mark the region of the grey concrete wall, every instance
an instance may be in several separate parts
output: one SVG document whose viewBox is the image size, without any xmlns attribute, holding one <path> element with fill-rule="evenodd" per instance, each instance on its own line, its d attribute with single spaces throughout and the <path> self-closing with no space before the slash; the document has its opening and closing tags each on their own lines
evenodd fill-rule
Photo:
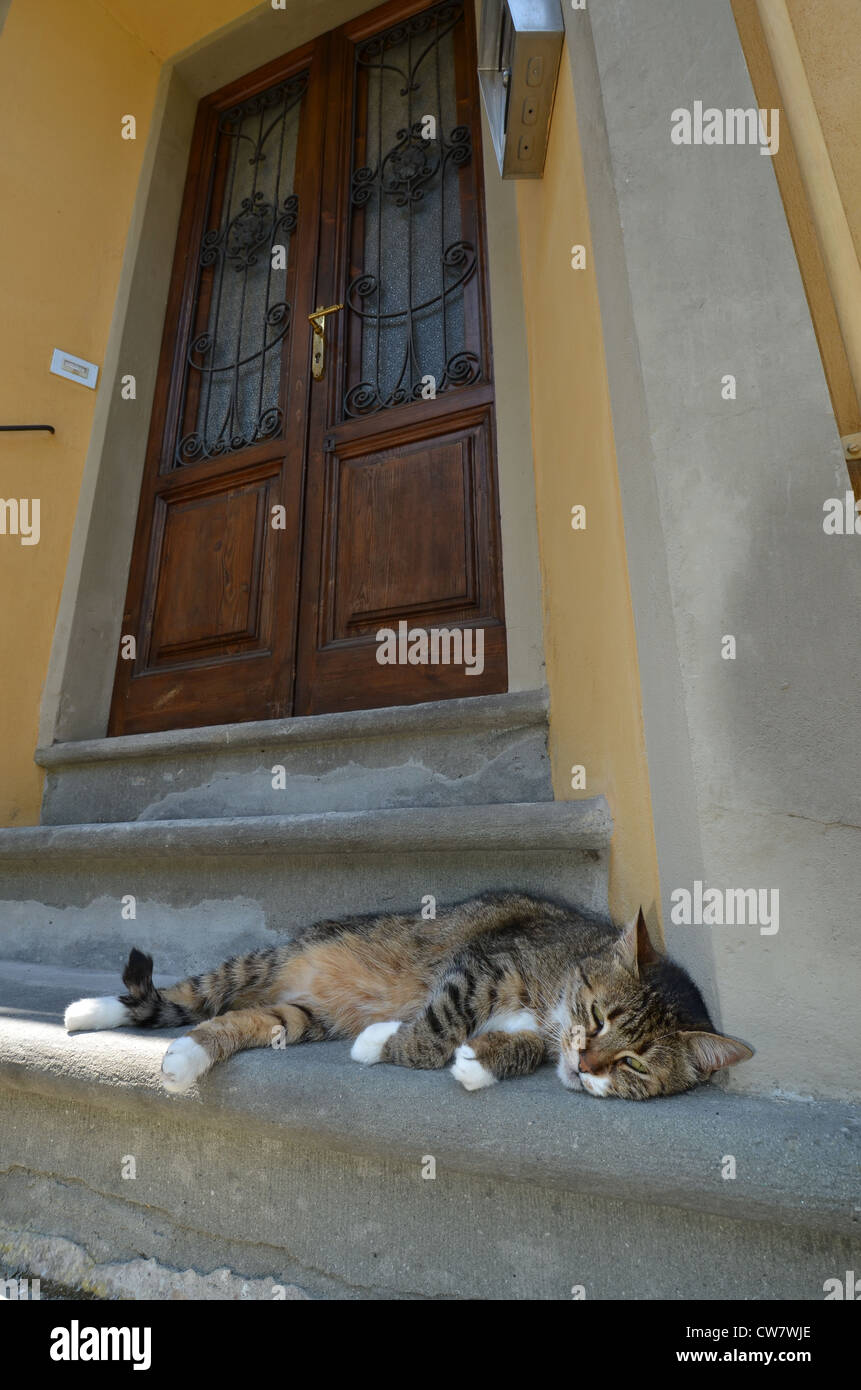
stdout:
<svg viewBox="0 0 861 1390">
<path fill-rule="evenodd" d="M 671 112 L 699 101 L 720 108 L 757 106 L 728 0 L 604 0 L 566 18 L 583 144 L 617 444 L 643 693 L 646 732 L 668 945 L 705 981 L 711 1002 L 757 1050 L 756 1059 L 730 1073 L 732 1087 L 769 1093 L 857 1096 L 859 957 L 858 904 L 861 899 L 861 768 L 856 727 L 861 674 L 858 615 L 861 598 L 861 538 L 824 536 L 822 504 L 849 487 L 824 376 L 771 161 L 750 146 L 676 146 L 670 140 Z M 672 926 L 670 894 L 697 879 L 714 888 L 778 888 L 781 929 L 770 937 L 750 926 Z M 737 376 L 737 400 L 721 400 L 721 377 Z M 737 639 L 737 660 L 721 660 L 722 635 Z"/>
<path fill-rule="evenodd" d="M 284 12 L 262 6 L 166 63 L 162 72 L 119 283 L 41 711 L 38 744 L 102 737 L 106 733 L 169 282 L 196 105 L 202 96 L 367 10 L 366 0 L 294 0 Z M 489 265 L 497 394 L 498 463 L 509 652 L 509 690 L 530 690 L 545 684 L 525 332 L 514 185 L 502 185 L 487 136 L 484 151 L 488 209 Z M 137 376 L 137 401 L 120 400 L 120 378 L 128 371 Z"/>
</svg>

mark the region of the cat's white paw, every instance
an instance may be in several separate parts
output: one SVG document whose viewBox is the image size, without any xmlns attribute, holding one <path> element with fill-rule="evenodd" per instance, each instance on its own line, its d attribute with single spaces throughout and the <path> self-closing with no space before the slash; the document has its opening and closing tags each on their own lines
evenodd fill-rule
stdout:
<svg viewBox="0 0 861 1390">
<path fill-rule="evenodd" d="M 206 1051 L 188 1035 L 175 1040 L 169 1047 L 162 1060 L 161 1077 L 163 1086 L 169 1093 L 180 1093 L 188 1090 L 209 1068 L 210 1060 Z"/>
<path fill-rule="evenodd" d="M 129 1010 L 116 996 L 81 999 L 69 1005 L 65 1012 L 64 1023 L 67 1032 L 90 1031 L 116 1028 L 129 1024 L 132 1019 Z"/>
<path fill-rule="evenodd" d="M 454 1062 L 450 1070 L 455 1078 L 469 1091 L 481 1089 L 496 1083 L 497 1079 L 476 1057 L 474 1049 L 468 1044 L 462 1044 L 456 1049 Z"/>
<path fill-rule="evenodd" d="M 365 1065 L 371 1065 L 379 1062 L 385 1043 L 401 1026 L 400 1021 L 386 1021 L 372 1024 L 368 1026 L 358 1035 L 353 1044 L 350 1055 L 352 1059 Z"/>
</svg>

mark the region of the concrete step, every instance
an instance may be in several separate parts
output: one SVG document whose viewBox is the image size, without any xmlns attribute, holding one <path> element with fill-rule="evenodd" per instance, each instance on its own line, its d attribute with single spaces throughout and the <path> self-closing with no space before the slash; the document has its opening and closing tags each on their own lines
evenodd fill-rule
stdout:
<svg viewBox="0 0 861 1390">
<path fill-rule="evenodd" d="M 158 967 L 179 973 L 202 969 L 323 916 L 390 910 L 420 911 L 423 897 L 433 895 L 439 903 L 453 902 L 490 888 L 517 887 L 554 896 L 593 912 L 607 913 L 607 875 L 612 822 L 606 802 L 602 798 L 578 801 L 373 810 L 278 816 L 161 820 L 0 830 L 0 957 L 67 966 L 120 966 L 132 943 L 152 953 Z"/>
<path fill-rule="evenodd" d="M 46 769 L 42 824 L 105 823 L 115 821 L 273 815 L 350 810 L 552 800 L 553 796 L 547 752 L 547 699 L 546 690 L 434 702 L 411 706 L 59 744 L 37 750 L 36 761 Z M 284 786 L 273 786 L 273 767 L 285 768 Z"/>
<path fill-rule="evenodd" d="M 858 1124 L 854 1107 L 832 1102 L 791 1103 L 740 1096 L 709 1086 L 689 1095 L 637 1105 L 565 1092 L 550 1071 L 469 1095 L 447 1074 L 352 1064 L 346 1043 L 240 1054 L 206 1078 L 196 1094 L 168 1097 L 157 1083 L 161 1055 L 174 1032 L 121 1031 L 66 1037 L 61 1012 L 72 998 L 113 991 L 116 975 L 0 962 L 0 1260 L 113 1297 L 241 1297 L 569 1299 L 578 1285 L 587 1299 L 823 1299 L 823 1281 L 859 1269 Z M 722 1177 L 728 1154 L 735 1158 L 736 1178 Z"/>
</svg>

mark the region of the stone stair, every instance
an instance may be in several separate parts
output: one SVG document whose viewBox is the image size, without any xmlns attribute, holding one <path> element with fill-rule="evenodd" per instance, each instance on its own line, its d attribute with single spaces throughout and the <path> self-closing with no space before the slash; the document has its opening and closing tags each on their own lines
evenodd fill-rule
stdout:
<svg viewBox="0 0 861 1390">
<path fill-rule="evenodd" d="M 38 750 L 35 760 L 46 769 L 42 824 L 55 825 L 160 819 L 167 820 L 398 808 L 553 801 L 547 748 L 547 696 L 540 691 L 452 700 L 410 706 L 61 744 Z M 284 767 L 284 787 L 273 787 L 273 767 Z"/>
<path fill-rule="evenodd" d="M 821 1296 L 822 1280 L 847 1268 L 854 1224 L 851 1120 L 840 1105 L 797 1107 L 727 1095 L 716 1087 L 670 1101 L 628 1107 L 565 1093 L 550 1073 L 469 1095 L 445 1074 L 357 1068 L 339 1043 L 239 1056 L 207 1078 L 196 1095 L 169 1097 L 157 1084 L 161 1055 L 172 1034 L 123 1031 L 67 1037 L 61 1026 L 64 1006 L 81 995 L 114 992 L 130 944 L 152 951 L 164 981 L 274 939 L 322 915 L 389 909 L 418 910 L 428 894 L 444 904 L 489 887 L 523 886 L 605 913 L 612 820 L 603 800 L 553 801 L 547 750 L 547 696 L 534 692 L 393 709 L 61 745 L 38 752 L 46 774 L 42 825 L 0 833 L 0 1265 L 114 1296 L 272 1297 L 273 1282 L 293 1298 L 568 1298 L 582 1284 L 588 1297 L 696 1297 Z M 739 1180 L 722 1182 L 719 1165 L 726 1152 L 738 1155 Z"/>
<path fill-rule="evenodd" d="M 65 1035 L 60 1023 L 68 997 L 114 990 L 114 973 L 12 963 L 0 968 L 0 1265 L 116 1297 L 225 1297 L 570 1299 L 579 1287 L 587 1299 L 822 1299 L 824 1279 L 858 1268 L 857 1146 L 852 1107 L 833 1103 L 794 1104 L 727 1094 L 715 1087 L 643 1106 L 601 1101 L 563 1091 L 550 1071 L 469 1095 L 445 1073 L 357 1067 L 340 1043 L 240 1054 L 208 1077 L 198 1094 L 170 1098 L 157 1083 L 161 1054 L 175 1031 Z M 727 1154 L 736 1158 L 736 1180 L 720 1176 Z"/>
<path fill-rule="evenodd" d="M 592 911 L 606 912 L 611 819 L 604 801 L 554 802 L 547 753 L 547 701 L 543 691 L 346 714 L 57 745 L 36 755 L 47 771 L 42 826 L 0 832 L 0 958 L 65 966 L 119 969 L 132 943 L 150 951 L 162 969 L 184 974 L 276 937 L 324 915 L 398 909 L 419 911 L 428 894 L 441 903 L 511 884 L 558 895 Z"/>
<path fill-rule="evenodd" d="M 564 897 L 594 911 L 606 910 L 607 861 L 611 824 L 605 803 L 588 801 L 386 810 L 45 827 L 0 832 L 0 957 L 61 965 L 120 968 L 133 943 L 151 952 L 162 968 L 185 974 L 257 945 L 319 917 L 377 910 L 421 910 L 423 896 L 433 895 L 439 903 L 455 901 L 488 888 L 515 885 Z"/>
</svg>

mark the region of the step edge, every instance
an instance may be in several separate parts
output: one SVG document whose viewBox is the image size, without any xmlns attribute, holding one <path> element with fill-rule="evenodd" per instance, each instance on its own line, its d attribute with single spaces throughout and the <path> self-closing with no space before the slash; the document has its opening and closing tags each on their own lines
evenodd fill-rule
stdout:
<svg viewBox="0 0 861 1390">
<path fill-rule="evenodd" d="M 302 746 L 403 736 L 421 732 L 431 735 L 457 731 L 472 733 L 479 729 L 510 729 L 546 726 L 549 704 L 547 688 L 375 709 L 265 721 L 253 721 L 147 734 L 56 743 L 36 748 L 34 761 L 47 770 L 101 762 L 158 759 L 255 747 Z"/>
<path fill-rule="evenodd" d="M 495 1118 L 492 1137 L 453 1122 L 450 1096 L 426 1120 L 433 1125 L 436 1161 L 462 1173 L 569 1191 L 575 1195 L 685 1210 L 744 1221 L 773 1222 L 858 1237 L 852 1209 L 854 1187 L 848 1172 L 829 1170 L 835 1180 L 826 1187 L 814 1151 L 822 1132 L 822 1114 L 834 1114 L 833 1126 L 853 1110 L 849 1103 L 820 1101 L 804 1107 L 767 1097 L 751 1097 L 705 1087 L 692 1114 L 676 1117 L 664 1149 L 670 1170 L 665 1176 L 639 1170 L 637 1150 L 613 1141 L 598 1155 L 585 1159 L 574 1147 L 565 1154 L 524 1154 L 506 1140 L 506 1127 Z M 54 1051 L 29 1042 L 19 1061 L 10 1055 L 1 1025 L 0 1089 L 104 1109 L 135 1110 L 137 1123 L 186 1107 L 188 1125 L 210 1131 L 240 1124 L 243 1133 L 270 1133 L 300 1147 L 338 1150 L 341 1154 L 399 1160 L 415 1158 L 417 1116 L 404 1128 L 405 1093 L 376 1107 L 363 1096 L 365 1077 L 360 1071 L 352 1078 L 346 1054 L 325 1079 L 352 1080 L 352 1103 L 345 1113 L 322 1113 L 318 1094 L 298 1089 L 290 1094 L 290 1107 L 272 1103 L 264 1113 L 248 1104 L 249 1088 L 221 1071 L 208 1078 L 206 1094 L 172 1098 L 161 1091 L 157 1081 L 157 1058 L 141 1061 L 131 1081 L 94 1073 L 76 1052 L 73 1068 L 59 1069 Z M 685 1134 L 695 1149 L 703 1126 L 703 1105 L 720 1106 L 722 1126 L 728 1112 L 737 1129 L 750 1130 L 753 1120 L 769 1154 L 785 1136 L 785 1121 L 790 1118 L 795 1139 L 800 1125 L 816 1117 L 804 1179 L 776 1186 L 771 1168 L 752 1191 L 707 1181 L 707 1162 L 673 1166 L 673 1154 L 686 1150 Z M 533 1121 L 547 1120 L 545 1090 L 536 1095 Z M 395 1090 L 407 1093 L 412 1073 L 405 1072 Z M 560 1104 L 593 1106 L 595 1102 L 579 1096 Z M 654 1105 L 683 1105 L 689 1098 L 679 1097 Z M 511 1115 L 522 1128 L 523 1103 Z M 475 1098 L 457 1094 L 457 1102 L 474 1106 Z M 283 1102 L 283 1093 L 273 1086 L 273 1101 Z M 641 1139 L 642 1157 L 646 1156 L 647 1142 Z M 173 1034 L 161 1035 L 165 1044 Z"/>
<path fill-rule="evenodd" d="M 607 800 L 601 796 L 579 800 L 374 809 L 257 816 L 48 825 L 0 829 L 0 863 L 31 860 L 38 856 L 59 859 L 71 857 L 102 858 L 148 849 L 164 855 L 262 853 L 277 850 L 280 855 L 339 852 L 451 851 L 461 849 L 537 849 L 608 850 L 613 833 L 613 820 Z"/>
</svg>

